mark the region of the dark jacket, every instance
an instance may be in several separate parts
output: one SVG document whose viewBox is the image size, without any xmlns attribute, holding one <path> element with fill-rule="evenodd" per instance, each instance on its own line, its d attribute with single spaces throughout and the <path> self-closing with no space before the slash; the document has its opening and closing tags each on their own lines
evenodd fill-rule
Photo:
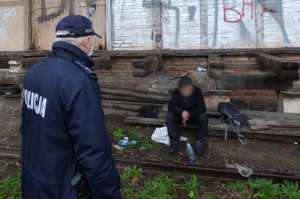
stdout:
<svg viewBox="0 0 300 199">
<path fill-rule="evenodd" d="M 207 112 L 206 111 L 206 107 L 203 95 L 201 89 L 197 87 L 196 86 L 193 95 L 189 97 L 185 97 L 181 96 L 178 90 L 179 89 L 175 89 L 172 94 L 172 97 L 170 101 L 168 106 L 168 110 L 173 113 L 178 117 L 181 117 L 183 111 L 188 111 L 191 117 L 194 118 L 199 114 Z"/>
<path fill-rule="evenodd" d="M 24 96 L 22 118 L 21 132 L 22 136 L 22 160 L 23 165 L 22 184 L 23 199 L 73 199 L 77 198 L 76 190 L 70 184 L 73 177 L 79 169 L 82 170 L 92 191 L 93 198 L 102 199 L 120 199 L 120 186 L 119 175 L 115 167 L 114 160 L 111 151 L 111 145 L 108 136 L 101 104 L 100 90 L 97 81 L 96 75 L 89 70 L 93 65 L 92 60 L 79 48 L 71 44 L 64 42 L 57 42 L 53 44 L 53 51 L 50 55 L 40 62 L 36 64 L 29 70 L 24 79 L 23 92 Z"/>
</svg>

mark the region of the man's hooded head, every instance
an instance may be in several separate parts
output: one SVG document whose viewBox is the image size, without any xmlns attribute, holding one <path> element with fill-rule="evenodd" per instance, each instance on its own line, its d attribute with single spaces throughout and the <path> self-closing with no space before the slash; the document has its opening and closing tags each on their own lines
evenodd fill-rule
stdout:
<svg viewBox="0 0 300 199">
<path fill-rule="evenodd" d="M 194 85 L 192 80 L 188 77 L 182 77 L 179 82 L 178 85 L 178 89 L 180 94 L 184 97 L 191 97 L 189 96 L 193 95 L 194 89 Z"/>
</svg>

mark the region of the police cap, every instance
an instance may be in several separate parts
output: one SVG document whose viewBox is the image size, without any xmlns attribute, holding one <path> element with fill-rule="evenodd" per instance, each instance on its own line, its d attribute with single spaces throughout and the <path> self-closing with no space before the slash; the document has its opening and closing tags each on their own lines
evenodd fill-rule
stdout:
<svg viewBox="0 0 300 199">
<path fill-rule="evenodd" d="M 87 36 L 91 36 L 93 35 L 98 37 L 101 38 L 101 36 L 95 32 L 92 25 L 92 21 L 88 18 L 81 15 L 73 15 L 65 17 L 59 21 L 56 27 L 56 34 L 57 38 L 65 38 L 70 37 L 74 38 Z M 57 31 L 66 31 L 66 34 L 57 34 Z"/>
</svg>

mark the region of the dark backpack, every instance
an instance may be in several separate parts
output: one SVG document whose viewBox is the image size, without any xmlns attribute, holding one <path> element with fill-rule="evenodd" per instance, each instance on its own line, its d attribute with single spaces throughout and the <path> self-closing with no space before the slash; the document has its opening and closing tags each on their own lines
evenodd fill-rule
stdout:
<svg viewBox="0 0 300 199">
<path fill-rule="evenodd" d="M 142 107 L 138 110 L 138 117 L 149 118 L 158 118 L 159 109 L 158 106 L 152 105 L 146 105 Z"/>
<path fill-rule="evenodd" d="M 244 127 L 248 125 L 248 122 L 246 117 L 237 107 L 237 106 L 229 102 L 220 102 L 217 107 L 219 112 L 221 113 L 221 118 L 219 122 L 220 123 L 225 122 L 230 123 L 231 126 L 236 133 L 240 142 L 244 145 L 247 143 L 246 140 L 246 138 L 242 135 L 240 133 L 240 128 Z M 225 135 L 225 139 L 227 139 L 227 127 L 226 125 Z"/>
</svg>

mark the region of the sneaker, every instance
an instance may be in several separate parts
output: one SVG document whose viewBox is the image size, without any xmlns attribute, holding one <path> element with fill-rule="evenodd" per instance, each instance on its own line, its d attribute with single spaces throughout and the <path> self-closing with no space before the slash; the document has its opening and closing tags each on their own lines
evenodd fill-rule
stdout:
<svg viewBox="0 0 300 199">
<path fill-rule="evenodd" d="M 204 146 L 202 142 L 200 141 L 196 141 L 194 144 L 195 151 L 198 156 L 203 156 L 204 154 Z"/>
<path fill-rule="evenodd" d="M 174 154 L 176 154 L 179 150 L 179 144 L 177 143 L 172 143 L 170 148 L 169 153 Z"/>
</svg>

